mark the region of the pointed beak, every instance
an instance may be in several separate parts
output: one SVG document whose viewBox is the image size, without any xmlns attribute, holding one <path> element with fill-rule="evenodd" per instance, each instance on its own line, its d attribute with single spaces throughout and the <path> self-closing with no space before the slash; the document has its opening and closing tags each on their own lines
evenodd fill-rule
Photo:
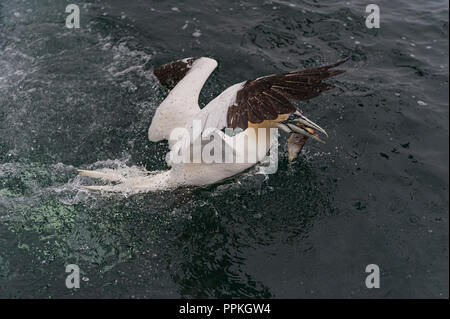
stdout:
<svg viewBox="0 0 450 319">
<path fill-rule="evenodd" d="M 299 112 L 297 110 L 296 115 L 300 117 L 297 119 L 295 119 L 293 120 L 298 122 L 298 123 L 303 125 L 303 126 L 311 128 L 312 130 L 316 130 L 320 132 L 326 136 L 328 139 L 328 135 L 326 131 L 321 127 L 304 116 Z"/>
<path fill-rule="evenodd" d="M 301 134 L 307 137 L 315 140 L 321 143 L 326 143 L 320 138 L 317 132 L 323 133 L 328 139 L 328 135 L 324 129 L 301 114 L 301 113 L 297 111 L 291 115 L 289 119 L 280 123 L 278 127 L 284 130 L 285 132 L 290 133 L 294 132 L 295 133 Z"/>
</svg>

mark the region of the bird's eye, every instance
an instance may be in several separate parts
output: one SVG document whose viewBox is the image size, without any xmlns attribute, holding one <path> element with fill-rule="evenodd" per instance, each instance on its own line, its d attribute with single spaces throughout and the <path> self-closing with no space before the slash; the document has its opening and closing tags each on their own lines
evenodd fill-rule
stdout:
<svg viewBox="0 0 450 319">
<path fill-rule="evenodd" d="M 293 120 L 298 117 L 294 114 L 291 114 L 288 118 L 288 120 Z"/>
</svg>

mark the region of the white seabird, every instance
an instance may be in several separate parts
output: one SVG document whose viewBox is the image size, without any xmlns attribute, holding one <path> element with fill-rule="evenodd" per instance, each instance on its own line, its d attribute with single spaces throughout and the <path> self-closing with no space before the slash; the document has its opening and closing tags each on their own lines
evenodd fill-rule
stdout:
<svg viewBox="0 0 450 319">
<path fill-rule="evenodd" d="M 137 193 L 161 190 L 190 185 L 205 185 L 212 184 L 239 173 L 254 165 L 265 157 L 271 146 L 271 128 L 280 129 L 291 135 L 288 141 L 289 161 L 295 159 L 308 138 L 322 142 L 315 131 L 328 135 L 321 127 L 305 117 L 288 100 L 306 101 L 335 86 L 321 81 L 330 77 L 343 73 L 343 70 L 331 70 L 348 59 L 327 66 L 267 76 L 232 85 L 201 109 L 198 104 L 199 94 L 205 82 L 217 66 L 217 62 L 209 57 L 189 58 L 169 63 L 154 70 L 154 74 L 162 84 L 170 90 L 168 96 L 157 108 L 148 132 L 149 139 L 152 143 L 168 139 L 170 151 L 166 156 L 166 160 L 171 169 L 163 172 L 150 172 L 148 176 L 139 175 L 134 177 L 126 176 L 116 171 L 105 169 L 93 171 L 79 170 L 79 174 L 108 181 L 119 182 L 115 185 L 97 186 L 86 186 L 91 190 L 127 192 Z M 200 150 L 206 147 L 205 137 L 217 136 L 221 145 L 225 145 L 218 156 L 222 161 L 207 161 L 202 158 L 197 162 L 193 161 L 196 145 L 200 145 Z M 190 161 L 178 162 L 174 161 L 181 151 L 188 155 Z M 240 133 L 230 135 L 223 132 L 225 128 L 242 129 Z M 223 162 L 223 156 L 228 149 L 233 158 L 232 162 Z M 189 134 L 182 137 L 174 137 L 174 132 L 178 129 L 182 129 Z M 235 158 L 246 158 L 238 163 Z M 199 129 L 195 129 L 195 123 L 199 124 Z"/>
</svg>

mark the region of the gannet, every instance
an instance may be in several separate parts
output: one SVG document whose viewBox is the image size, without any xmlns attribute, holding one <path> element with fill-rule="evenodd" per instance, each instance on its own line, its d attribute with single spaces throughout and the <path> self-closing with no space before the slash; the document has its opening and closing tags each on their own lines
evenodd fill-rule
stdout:
<svg viewBox="0 0 450 319">
<path fill-rule="evenodd" d="M 171 169 L 166 171 L 150 172 L 146 175 L 126 176 L 109 168 L 93 171 L 79 170 L 79 174 L 111 182 L 117 182 L 113 185 L 95 186 L 86 186 L 89 190 L 128 192 L 137 193 L 168 189 L 191 185 L 198 186 L 213 184 L 244 171 L 262 160 L 271 147 L 273 130 L 279 129 L 291 135 L 288 140 L 289 161 L 293 161 L 309 138 L 323 143 L 317 132 L 329 137 L 325 130 L 304 116 L 289 100 L 303 101 L 318 96 L 321 92 L 334 88 L 333 84 L 322 82 L 328 78 L 345 72 L 333 69 L 349 59 L 345 59 L 333 64 L 321 67 L 266 76 L 232 85 L 201 109 L 198 103 L 199 94 L 206 81 L 217 66 L 217 61 L 207 57 L 183 59 L 166 64 L 152 71 L 161 84 L 171 91 L 156 110 L 148 131 L 148 137 L 151 142 L 168 140 L 170 150 L 165 159 Z M 206 160 L 202 157 L 194 161 L 194 153 L 205 149 L 212 135 L 223 148 L 213 149 L 216 161 Z M 233 160 L 225 162 L 224 157 L 227 151 Z M 178 129 L 187 134 L 173 136 Z M 181 152 L 189 160 L 179 161 Z M 226 129 L 233 129 L 231 135 Z M 236 158 L 245 159 L 238 162 Z"/>
</svg>

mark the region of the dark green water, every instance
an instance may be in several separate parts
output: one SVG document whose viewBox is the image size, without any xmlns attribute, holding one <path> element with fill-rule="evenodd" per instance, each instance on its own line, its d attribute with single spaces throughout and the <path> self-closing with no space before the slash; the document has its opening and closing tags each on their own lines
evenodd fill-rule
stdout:
<svg viewBox="0 0 450 319">
<path fill-rule="evenodd" d="M 449 297 L 448 239 L 449 132 L 448 75 L 449 34 L 448 1 L 382 1 L 380 30 L 365 28 L 365 1 L 207 1 L 159 2 L 140 0 L 81 1 L 81 29 L 65 29 L 65 7 L 72 1 L 52 0 L 0 0 L 0 298 L 122 297 L 126 298 L 195 297 L 374 298 Z M 335 79 L 337 89 L 300 106 L 304 113 L 326 129 L 330 136 L 326 145 L 309 143 L 302 158 L 289 167 L 284 150 L 280 149 L 279 171 L 269 177 L 247 173 L 211 187 L 130 196 L 89 194 L 80 188 L 86 181 L 77 176 L 76 168 L 140 166 L 150 170 L 165 169 L 166 143 L 148 143 L 147 130 L 155 109 L 166 93 L 150 74 L 155 66 L 188 56 L 211 56 L 219 61 L 219 67 L 202 92 L 203 104 L 232 84 L 271 73 L 322 65 L 350 55 L 346 74 Z M 65 265 L 77 263 L 82 272 L 81 288 L 75 291 L 65 288 Z M 381 289 L 365 288 L 365 265 L 375 263 L 381 268 Z"/>
</svg>

